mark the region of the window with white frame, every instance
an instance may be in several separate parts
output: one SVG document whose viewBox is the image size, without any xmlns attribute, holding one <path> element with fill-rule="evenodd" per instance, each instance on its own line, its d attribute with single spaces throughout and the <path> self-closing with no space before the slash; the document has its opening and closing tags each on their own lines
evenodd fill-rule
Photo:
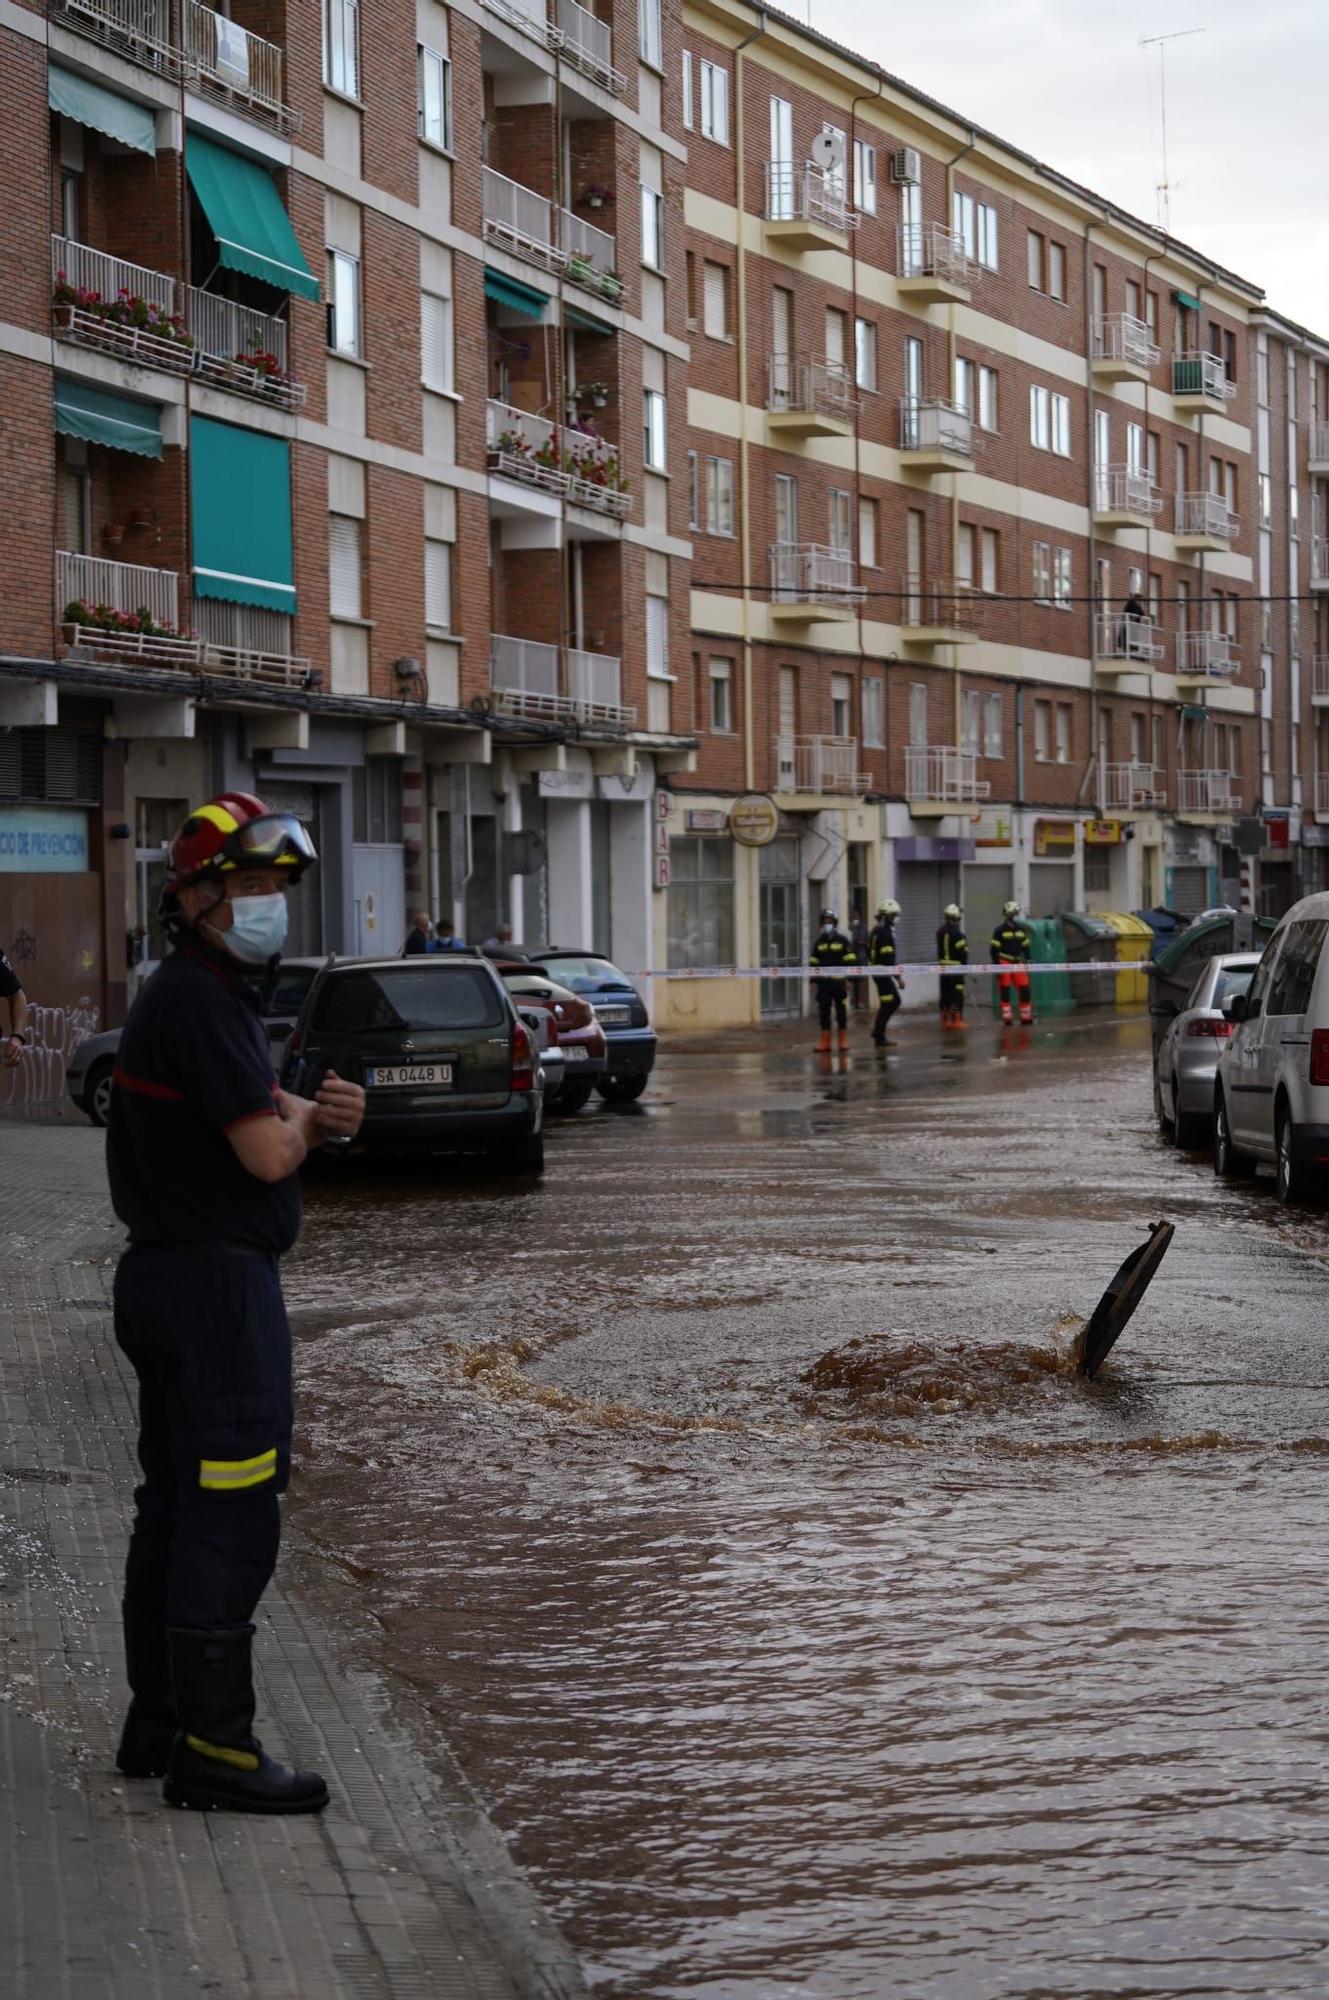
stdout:
<svg viewBox="0 0 1329 2000">
<path fill-rule="evenodd" d="M 955 407 L 969 415 L 974 415 L 975 399 L 976 367 L 973 361 L 958 354 L 955 358 L 953 392 Z"/>
<path fill-rule="evenodd" d="M 984 695 L 983 755 L 988 758 L 1002 758 L 1004 754 L 1004 707 L 1002 695 L 997 691 Z"/>
<path fill-rule="evenodd" d="M 701 526 L 700 513 L 700 457 L 696 450 L 690 449 L 687 453 L 688 504 L 688 526 L 693 529 L 697 529 Z"/>
<path fill-rule="evenodd" d="M 693 57 L 690 51 L 684 49 L 681 60 L 682 121 L 684 129 L 693 130 Z"/>
<path fill-rule="evenodd" d="M 996 595 L 999 589 L 999 531 L 985 526 L 981 531 L 979 548 L 980 562 L 980 587 L 986 593 Z"/>
<path fill-rule="evenodd" d="M 1059 243 L 1049 240 L 1047 246 L 1047 293 L 1051 298 L 1064 302 L 1067 297 L 1067 267 L 1065 247 Z"/>
<path fill-rule="evenodd" d="M 846 191 L 846 176 L 845 165 L 846 135 L 842 130 L 829 123 L 823 123 L 823 132 L 837 144 L 837 163 L 825 171 L 824 184 L 826 194 L 843 201 Z"/>
<path fill-rule="evenodd" d="M 908 747 L 919 748 L 927 747 L 929 740 L 929 691 L 926 683 L 910 683 L 908 704 L 909 727 Z"/>
<path fill-rule="evenodd" d="M 995 271 L 999 268 L 998 247 L 998 219 L 996 207 L 980 201 L 976 205 L 976 253 L 978 263 L 984 268 Z"/>
<path fill-rule="evenodd" d="M 699 65 L 699 87 L 698 126 L 702 136 L 722 145 L 729 144 L 729 80 L 727 68 L 703 58 Z"/>
<path fill-rule="evenodd" d="M 710 338 L 727 339 L 729 331 L 729 267 L 710 260 L 703 260 L 703 331 Z"/>
<path fill-rule="evenodd" d="M 362 337 L 360 299 L 360 260 L 343 250 L 329 250 L 327 264 L 327 344 L 335 353 L 357 357 L 362 354 Z"/>
<path fill-rule="evenodd" d="M 1053 602 L 1058 608 L 1070 610 L 1072 602 L 1072 553 L 1070 549 L 1058 546 L 1053 551 Z"/>
<path fill-rule="evenodd" d="M 1033 546 L 1033 594 L 1035 601 L 1041 604 L 1050 604 L 1052 589 L 1052 573 L 1051 546 L 1044 541 L 1034 541 Z"/>
<path fill-rule="evenodd" d="M 640 188 L 641 242 L 641 262 L 657 271 L 664 269 L 664 196 L 658 191 L 642 184 Z"/>
<path fill-rule="evenodd" d="M 1071 456 L 1070 398 L 1033 384 L 1030 391 L 1030 439 L 1035 447 L 1065 457 Z"/>
<path fill-rule="evenodd" d="M 1050 398 L 1051 412 L 1051 450 L 1056 456 L 1071 457 L 1071 408 L 1069 396 L 1053 393 Z"/>
<path fill-rule="evenodd" d="M 445 632 L 452 632 L 452 544 L 442 540 L 426 539 L 424 546 L 425 610 L 427 627 Z"/>
<path fill-rule="evenodd" d="M 877 214 L 877 156 L 875 146 L 860 139 L 855 139 L 853 153 L 853 199 L 855 207 L 864 213 Z"/>
<path fill-rule="evenodd" d="M 358 0 L 323 0 L 323 80 L 327 86 L 346 96 L 355 98 L 359 96 L 358 73 Z"/>
<path fill-rule="evenodd" d="M 1268 528 L 1272 522 L 1272 480 L 1268 473 L 1260 472 L 1258 478 L 1259 527 Z"/>
<path fill-rule="evenodd" d="M 362 614 L 362 578 L 361 523 L 356 517 L 332 514 L 329 518 L 329 608 L 331 617 L 358 620 Z"/>
<path fill-rule="evenodd" d="M 1055 706 L 1055 761 L 1060 764 L 1069 763 L 1071 757 L 1072 735 L 1072 708 L 1070 703 L 1058 702 Z"/>
<path fill-rule="evenodd" d="M 728 658 L 710 657 L 708 664 L 709 696 L 709 726 L 712 733 L 728 734 L 733 732 L 734 723 L 733 706 L 733 660 Z"/>
<path fill-rule="evenodd" d="M 835 551 L 848 554 L 852 550 L 851 529 L 852 494 L 847 490 L 831 488 L 829 492 L 828 523 L 828 546 Z"/>
<path fill-rule="evenodd" d="M 981 363 L 978 370 L 977 422 L 982 430 L 995 433 L 998 428 L 998 371 L 993 367 Z"/>
<path fill-rule="evenodd" d="M 421 44 L 418 48 L 418 94 L 419 136 L 425 142 L 447 151 L 451 151 L 451 66 L 448 58 Z"/>
<path fill-rule="evenodd" d="M 865 746 L 875 748 L 884 746 L 884 681 L 878 676 L 865 676 L 861 686 L 862 739 Z"/>
<path fill-rule="evenodd" d="M 961 720 L 961 747 L 964 752 L 976 756 L 980 754 L 982 735 L 982 695 L 980 690 L 967 688 L 962 693 Z"/>
<path fill-rule="evenodd" d="M 1034 703 L 1034 752 L 1036 761 L 1043 762 L 1050 761 L 1051 749 L 1052 725 L 1051 702 L 1037 698 Z"/>
<path fill-rule="evenodd" d="M 649 593 L 646 598 L 646 665 L 648 677 L 669 678 L 668 597 Z"/>
<path fill-rule="evenodd" d="M 647 469 L 663 472 L 667 470 L 666 398 L 663 392 L 647 388 L 643 394 L 644 428 L 644 464 Z"/>
<path fill-rule="evenodd" d="M 423 386 L 435 392 L 450 393 L 453 387 L 453 347 L 452 302 L 449 297 L 422 292 L 421 299 L 421 378 Z"/>
<path fill-rule="evenodd" d="M 660 0 L 638 0 L 639 36 L 639 54 L 642 61 L 658 70 L 662 67 L 662 37 Z"/>
<path fill-rule="evenodd" d="M 975 529 L 970 523 L 959 523 L 956 533 L 955 554 L 956 582 L 971 588 L 974 580 L 975 544 Z"/>
<path fill-rule="evenodd" d="M 831 735 L 846 738 L 851 735 L 853 682 L 850 675 L 835 672 L 831 677 L 830 701 Z"/>
<path fill-rule="evenodd" d="M 878 559 L 878 502 L 872 498 L 860 498 L 858 511 L 859 529 L 859 545 L 858 558 L 860 566 L 871 568 L 876 567 Z"/>
<path fill-rule="evenodd" d="M 834 369 L 843 368 L 845 356 L 846 338 L 846 314 L 837 307 L 826 307 L 825 314 L 824 356 L 828 366 Z"/>
<path fill-rule="evenodd" d="M 706 531 L 715 535 L 732 536 L 734 529 L 734 515 L 733 462 L 726 458 L 708 456 L 706 460 Z"/>
<path fill-rule="evenodd" d="M 860 316 L 855 316 L 855 381 L 857 387 L 874 393 L 877 386 L 877 330 L 875 322 Z"/>
</svg>

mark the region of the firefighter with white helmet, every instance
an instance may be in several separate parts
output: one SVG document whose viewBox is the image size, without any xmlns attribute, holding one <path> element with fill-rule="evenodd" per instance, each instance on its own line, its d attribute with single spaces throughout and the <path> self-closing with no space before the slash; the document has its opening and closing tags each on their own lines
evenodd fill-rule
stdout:
<svg viewBox="0 0 1329 2000">
<path fill-rule="evenodd" d="M 1021 917 L 1019 902 L 1009 899 L 1004 905 L 1002 916 L 992 935 L 990 946 L 993 962 L 1000 968 L 997 975 L 998 993 L 1002 1023 L 1009 1026 L 1012 1022 L 1012 991 L 1018 1001 L 1020 1021 L 1026 1025 L 1033 1021 L 1031 985 L 1028 967 L 1032 951 L 1031 933 Z"/>
<path fill-rule="evenodd" d="M 965 966 L 968 962 L 968 947 L 959 906 L 951 901 L 943 910 L 943 920 L 937 931 L 937 958 L 942 966 Z M 962 973 L 950 974 L 942 972 L 939 997 L 942 1028 L 964 1029 L 966 1025 L 964 1018 L 965 980 Z"/>
</svg>

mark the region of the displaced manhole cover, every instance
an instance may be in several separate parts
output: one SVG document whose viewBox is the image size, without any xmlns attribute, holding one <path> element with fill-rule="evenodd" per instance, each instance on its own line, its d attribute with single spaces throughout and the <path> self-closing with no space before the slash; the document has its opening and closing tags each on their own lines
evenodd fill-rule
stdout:
<svg viewBox="0 0 1329 2000">
<path fill-rule="evenodd" d="M 1161 1220 L 1150 1226 L 1150 1236 L 1126 1258 L 1106 1288 L 1082 1335 L 1079 1372 L 1089 1378 L 1095 1376 L 1141 1301 L 1175 1234 L 1174 1225 Z"/>
</svg>

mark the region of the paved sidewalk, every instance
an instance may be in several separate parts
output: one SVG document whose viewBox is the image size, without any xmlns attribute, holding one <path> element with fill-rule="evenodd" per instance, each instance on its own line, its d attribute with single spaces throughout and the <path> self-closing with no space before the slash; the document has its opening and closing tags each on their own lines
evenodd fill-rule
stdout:
<svg viewBox="0 0 1329 2000">
<path fill-rule="evenodd" d="M 326 1772 L 334 1804 L 319 1818 L 268 1820 L 174 1812 L 161 1806 L 157 1786 L 123 1780 L 112 1765 L 122 1703 L 118 1602 L 133 1466 L 132 1376 L 109 1334 L 110 1282 L 120 1237 L 105 1196 L 101 1135 L 89 1129 L 0 1122 L 0 1161 L 9 1220 L 0 1289 L 0 1991 L 10 2000 L 165 2000 L 211 1994 L 230 2000 L 566 2000 L 586 1992 L 575 1963 L 460 1777 L 432 1773 L 393 1726 L 374 1677 L 338 1668 L 331 1637 L 279 1577 L 260 1614 L 260 1727 L 273 1752 Z"/>
</svg>

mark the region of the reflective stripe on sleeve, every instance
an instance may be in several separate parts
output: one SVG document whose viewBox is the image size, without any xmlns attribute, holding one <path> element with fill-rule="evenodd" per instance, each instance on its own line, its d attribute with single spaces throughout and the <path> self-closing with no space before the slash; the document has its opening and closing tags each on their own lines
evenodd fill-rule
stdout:
<svg viewBox="0 0 1329 2000">
<path fill-rule="evenodd" d="M 237 1490 L 257 1485 L 275 1477 L 277 1469 L 277 1454 L 275 1446 L 253 1458 L 235 1461 L 200 1460 L 199 1486 L 211 1490 Z"/>
</svg>

